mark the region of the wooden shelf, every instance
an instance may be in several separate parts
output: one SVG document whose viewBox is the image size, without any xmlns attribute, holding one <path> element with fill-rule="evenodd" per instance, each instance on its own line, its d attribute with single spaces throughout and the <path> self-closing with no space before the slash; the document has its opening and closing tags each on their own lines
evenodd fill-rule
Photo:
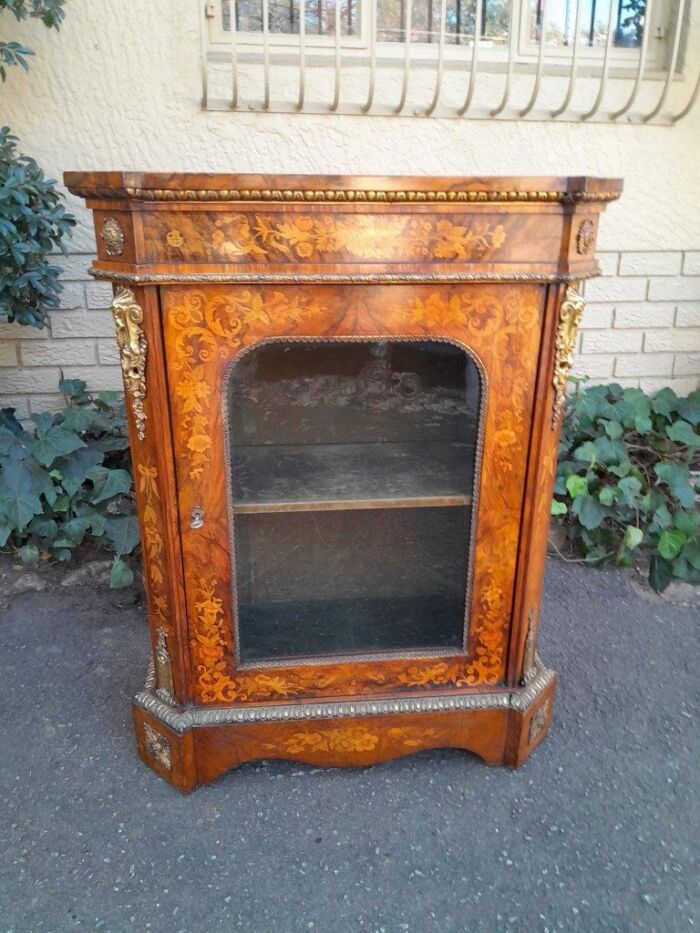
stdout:
<svg viewBox="0 0 700 933">
<path fill-rule="evenodd" d="M 233 454 L 234 513 L 241 514 L 302 511 L 470 506 L 472 499 L 471 494 L 474 450 L 471 445 L 449 442 L 311 445 L 267 445 L 237 448 Z"/>
</svg>

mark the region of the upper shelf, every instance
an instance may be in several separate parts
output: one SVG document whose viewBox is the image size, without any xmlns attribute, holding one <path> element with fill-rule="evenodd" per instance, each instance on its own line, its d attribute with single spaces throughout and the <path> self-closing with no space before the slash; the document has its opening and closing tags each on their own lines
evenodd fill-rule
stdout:
<svg viewBox="0 0 700 933">
<path fill-rule="evenodd" d="M 238 514 L 359 509 L 465 506 L 471 504 L 474 446 L 458 443 L 419 443 L 382 443 L 303 445 L 265 445 L 235 448 L 232 454 L 233 512 Z"/>
</svg>

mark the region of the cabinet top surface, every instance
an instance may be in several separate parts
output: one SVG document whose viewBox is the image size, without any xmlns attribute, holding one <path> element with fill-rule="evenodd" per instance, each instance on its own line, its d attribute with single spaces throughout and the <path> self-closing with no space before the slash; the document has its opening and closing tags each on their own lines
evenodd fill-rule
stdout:
<svg viewBox="0 0 700 933">
<path fill-rule="evenodd" d="M 467 177 L 238 174 L 186 173 L 68 172 L 64 175 L 65 184 L 75 194 L 86 198 L 146 200 L 377 200 L 432 200 L 541 201 L 545 202 L 610 201 L 618 198 L 622 190 L 622 180 L 581 176 L 557 177 L 517 176 Z"/>
</svg>

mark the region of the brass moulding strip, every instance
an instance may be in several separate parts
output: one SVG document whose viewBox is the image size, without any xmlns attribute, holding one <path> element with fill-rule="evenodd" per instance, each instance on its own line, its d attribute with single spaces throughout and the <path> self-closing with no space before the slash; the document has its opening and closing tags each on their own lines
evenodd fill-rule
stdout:
<svg viewBox="0 0 700 933">
<path fill-rule="evenodd" d="M 341 202 L 382 203 L 433 203 L 437 202 L 480 203 L 607 203 L 620 197 L 620 191 L 599 191 L 595 192 L 546 190 L 542 191 L 486 190 L 391 190 L 335 189 L 182 189 L 125 187 L 121 188 L 71 187 L 70 191 L 78 197 L 103 200 L 124 199 L 151 202 L 280 202 L 330 203 Z"/>
<path fill-rule="evenodd" d="M 565 404 L 569 374 L 573 363 L 573 356 L 578 328 L 584 309 L 584 301 L 573 284 L 566 288 L 564 299 L 559 310 L 558 322 L 555 338 L 555 349 L 554 370 L 552 380 L 554 395 L 552 413 L 552 429 L 557 428 L 563 412 Z"/>
<path fill-rule="evenodd" d="M 113 299 L 111 308 L 116 328 L 116 338 L 120 353 L 121 366 L 125 390 L 131 401 L 131 409 L 138 438 L 142 441 L 145 439 L 146 423 L 146 415 L 144 405 L 147 390 L 146 375 L 147 341 L 142 328 L 143 320 L 143 310 L 137 301 L 133 290 L 127 287 L 119 289 Z"/>
<path fill-rule="evenodd" d="M 382 272 L 360 273 L 284 273 L 238 272 L 127 272 L 92 267 L 88 271 L 92 277 L 130 285 L 205 284 L 372 284 L 445 284 L 503 282 L 570 283 L 598 276 L 600 272 L 598 267 L 586 271 L 566 272 L 489 272 L 422 272 L 390 273 Z"/>
<path fill-rule="evenodd" d="M 150 668 L 144 690 L 138 693 L 134 700 L 135 704 L 162 722 L 175 732 L 181 734 L 192 728 L 241 723 L 298 721 L 395 715 L 410 713 L 428 713 L 479 710 L 510 709 L 524 713 L 554 681 L 555 673 L 538 661 L 538 668 L 530 684 L 524 689 L 507 689 L 485 693 L 434 695 L 399 699 L 355 700 L 332 702 L 302 702 L 291 704 L 252 705 L 212 708 L 197 707 L 175 708 L 160 700 L 153 692 L 153 676 Z"/>
</svg>

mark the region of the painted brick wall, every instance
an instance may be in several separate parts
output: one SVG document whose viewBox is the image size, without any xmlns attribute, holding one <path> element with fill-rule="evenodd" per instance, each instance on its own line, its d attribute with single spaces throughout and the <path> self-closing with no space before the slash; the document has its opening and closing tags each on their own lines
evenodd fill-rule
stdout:
<svg viewBox="0 0 700 933">
<path fill-rule="evenodd" d="M 597 382 L 617 382 L 625 386 L 639 386 L 649 393 L 669 385 L 679 394 L 687 394 L 700 386 L 700 251 L 667 252 L 606 252 L 598 254 L 603 275 L 585 284 L 586 309 L 578 338 L 574 372 Z"/>
<path fill-rule="evenodd" d="M 603 276 L 585 285 L 586 309 L 578 339 L 574 372 L 597 382 L 613 381 L 651 391 L 669 385 L 682 395 L 700 386 L 700 250 L 681 252 L 604 252 L 599 254 Z M 86 272 L 94 256 L 88 254 L 73 254 L 62 259 L 64 289 L 60 309 L 52 313 L 49 331 L 0 324 L 0 406 L 15 406 L 21 418 L 62 403 L 56 389 L 61 373 L 68 378 L 83 378 L 92 389 L 121 389 L 121 377 L 109 304 L 111 299 L 111 285 L 91 280 Z"/>
</svg>

